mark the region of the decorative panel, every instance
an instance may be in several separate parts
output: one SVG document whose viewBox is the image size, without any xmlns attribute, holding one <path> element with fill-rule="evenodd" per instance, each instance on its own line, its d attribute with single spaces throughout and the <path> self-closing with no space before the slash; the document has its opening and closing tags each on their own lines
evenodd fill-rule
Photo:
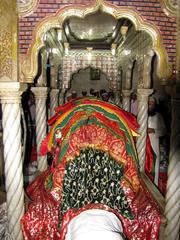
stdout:
<svg viewBox="0 0 180 240">
<path fill-rule="evenodd" d="M 0 3 L 0 81 L 17 81 L 17 18 L 16 5 L 16 1 L 12 0 L 1 0 Z"/>
<path fill-rule="evenodd" d="M 70 80 L 73 73 L 77 72 L 81 69 L 84 69 L 88 67 L 99 69 L 105 74 L 106 74 L 107 78 L 109 81 L 109 88 L 114 90 L 117 88 L 118 70 L 117 64 L 116 57 L 112 56 L 110 51 L 100 51 L 102 52 L 96 51 L 92 51 L 92 57 L 90 61 L 88 58 L 88 52 L 86 51 L 70 51 L 69 55 L 63 57 L 63 88 L 65 89 L 69 88 Z"/>
</svg>

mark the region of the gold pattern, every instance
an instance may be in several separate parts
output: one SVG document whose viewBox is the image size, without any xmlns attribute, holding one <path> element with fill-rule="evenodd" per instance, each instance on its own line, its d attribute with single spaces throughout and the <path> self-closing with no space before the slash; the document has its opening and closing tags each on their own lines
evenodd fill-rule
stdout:
<svg viewBox="0 0 180 240">
<path fill-rule="evenodd" d="M 116 19 L 123 18 L 128 18 L 135 26 L 136 30 L 143 31 L 147 32 L 151 37 L 153 42 L 153 49 L 157 55 L 158 61 L 157 70 L 157 74 L 160 79 L 167 79 L 171 76 L 172 72 L 172 67 L 168 61 L 168 56 L 162 42 L 161 36 L 155 25 L 145 22 L 138 14 L 138 13 L 132 10 L 122 7 L 121 8 L 105 2 L 101 0 L 96 0 L 95 3 L 88 6 L 68 6 L 58 11 L 56 15 L 47 18 L 40 22 L 37 26 L 34 32 L 33 39 L 34 39 L 30 48 L 23 63 L 22 70 L 25 77 L 25 82 L 33 82 L 34 78 L 37 73 L 38 62 L 37 60 L 38 52 L 44 45 L 43 40 L 44 34 L 52 28 L 61 28 L 64 21 L 71 16 L 75 16 L 83 18 L 89 14 L 95 13 L 99 8 L 103 12 L 107 13 L 111 15 Z"/>
<path fill-rule="evenodd" d="M 4 81 L 17 81 L 17 22 L 16 5 L 16 1 L 11 0 L 7 1 L 5 0 L 1 0 L 0 3 L 0 79 Z"/>
<path fill-rule="evenodd" d="M 18 11 L 19 15 L 21 18 L 29 15 L 33 13 L 37 7 L 39 2 L 39 0 L 17 0 L 18 7 Z"/>
</svg>

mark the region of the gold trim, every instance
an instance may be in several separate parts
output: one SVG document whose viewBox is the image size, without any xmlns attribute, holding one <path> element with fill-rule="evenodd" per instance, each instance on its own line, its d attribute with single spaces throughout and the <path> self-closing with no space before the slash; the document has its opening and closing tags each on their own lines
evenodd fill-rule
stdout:
<svg viewBox="0 0 180 240">
<path fill-rule="evenodd" d="M 61 28 L 64 21 L 71 16 L 76 16 L 84 19 L 86 15 L 94 13 L 99 9 L 103 12 L 107 13 L 111 15 L 116 19 L 123 18 L 127 18 L 131 20 L 135 26 L 136 30 L 145 31 L 151 36 L 153 43 L 153 48 L 157 55 L 158 61 L 157 70 L 157 74 L 160 79 L 167 79 L 171 76 L 172 72 L 172 68 L 168 61 L 168 56 L 166 51 L 162 43 L 161 35 L 156 26 L 149 23 L 145 22 L 141 16 L 139 16 L 137 12 L 124 7 L 120 7 L 112 5 L 113 4 L 106 3 L 102 0 L 96 0 L 96 2 L 87 6 L 68 6 L 64 8 L 59 10 L 56 15 L 48 17 L 39 23 L 35 29 L 33 36 L 32 44 L 26 56 L 25 60 L 22 64 L 22 71 L 26 82 L 33 82 L 34 78 L 37 73 L 38 62 L 37 61 L 38 52 L 44 45 L 43 40 L 44 34 L 52 28 Z"/>
<path fill-rule="evenodd" d="M 21 0 L 17 1 L 18 6 L 18 13 L 20 18 L 22 18 L 29 15 L 33 13 L 37 7 L 39 2 L 39 0 L 30 0 L 26 3 L 18 3 Z"/>
<path fill-rule="evenodd" d="M 173 5 L 171 1 L 172 0 L 160 0 L 160 3 L 165 14 L 169 17 L 176 18 L 177 16 L 177 7 L 178 7 L 177 5 Z"/>
</svg>

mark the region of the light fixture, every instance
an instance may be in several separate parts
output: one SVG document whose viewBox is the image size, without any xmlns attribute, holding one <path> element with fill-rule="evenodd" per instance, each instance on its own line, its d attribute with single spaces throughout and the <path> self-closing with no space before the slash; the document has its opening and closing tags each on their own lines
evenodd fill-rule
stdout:
<svg viewBox="0 0 180 240">
<path fill-rule="evenodd" d="M 56 48 L 52 48 L 51 52 L 55 54 L 58 54 L 58 49 Z"/>
<path fill-rule="evenodd" d="M 131 52 L 131 50 L 129 49 L 124 49 L 123 52 L 125 56 L 129 55 Z"/>
<path fill-rule="evenodd" d="M 113 43 L 111 46 L 111 52 L 113 56 L 116 54 L 116 50 L 117 44 Z"/>
<path fill-rule="evenodd" d="M 69 43 L 68 42 L 64 42 L 65 54 L 66 55 L 68 55 L 69 51 Z"/>
<path fill-rule="evenodd" d="M 92 29 L 89 29 L 89 32 L 88 32 L 91 37 L 92 34 Z"/>
<path fill-rule="evenodd" d="M 128 26 L 122 25 L 120 29 L 120 32 L 124 40 L 126 37 L 126 35 L 128 30 Z"/>
<path fill-rule="evenodd" d="M 57 35 L 58 41 L 61 41 L 62 39 L 62 29 L 58 29 L 57 31 Z"/>
<path fill-rule="evenodd" d="M 92 57 L 92 52 L 93 48 L 91 47 L 87 47 L 88 53 L 87 55 L 88 61 L 91 61 Z"/>
</svg>

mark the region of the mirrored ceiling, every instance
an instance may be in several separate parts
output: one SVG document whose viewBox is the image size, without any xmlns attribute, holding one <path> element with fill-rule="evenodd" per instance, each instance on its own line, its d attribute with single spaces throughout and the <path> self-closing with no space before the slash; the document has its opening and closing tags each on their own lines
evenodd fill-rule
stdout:
<svg viewBox="0 0 180 240">
<path fill-rule="evenodd" d="M 135 52 L 140 51 L 140 46 L 144 49 L 148 47 L 152 47 L 152 40 L 148 33 L 144 31 L 137 31 L 132 22 L 128 18 L 124 18 L 116 19 L 112 16 L 104 12 L 98 11 L 98 12 L 88 15 L 84 19 L 72 16 L 64 21 L 62 29 L 52 29 L 46 33 L 45 46 L 51 48 L 56 48 L 62 51 L 65 43 L 68 43 L 69 48 L 75 50 L 82 50 L 86 49 L 90 47 L 94 50 L 110 50 L 114 43 L 119 53 L 123 53 L 123 49 L 127 49 Z"/>
<path fill-rule="evenodd" d="M 88 47 L 92 47 L 94 49 L 110 49 L 112 43 L 119 43 L 119 41 L 121 34 L 121 26 L 127 26 L 127 29 L 130 30 L 132 26 L 132 23 L 128 20 L 123 18 L 118 20 L 113 17 L 112 16 L 105 13 L 99 12 L 96 13 L 92 15 L 90 15 L 83 19 L 77 18 L 78 17 L 73 17 L 64 22 L 63 28 L 64 30 L 65 37 L 67 41 L 72 49 L 79 49 Z"/>
</svg>

